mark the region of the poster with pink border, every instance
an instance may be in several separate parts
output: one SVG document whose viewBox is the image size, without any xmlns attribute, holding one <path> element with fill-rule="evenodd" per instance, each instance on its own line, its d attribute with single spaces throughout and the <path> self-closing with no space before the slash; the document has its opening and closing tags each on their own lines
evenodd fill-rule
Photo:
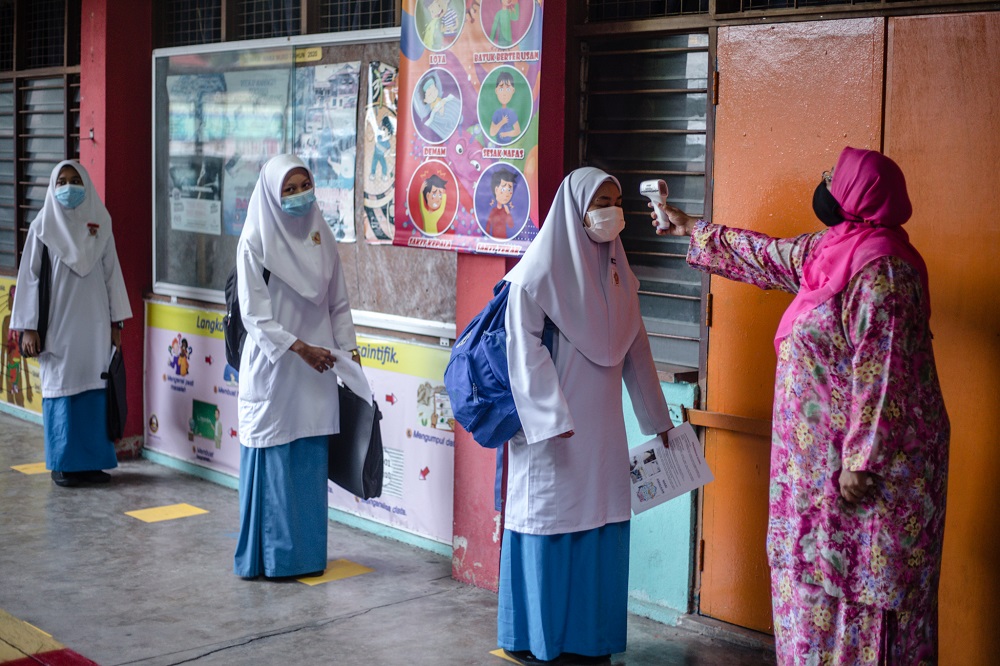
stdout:
<svg viewBox="0 0 1000 666">
<path fill-rule="evenodd" d="M 538 97 L 540 77 L 543 0 L 403 0 L 398 112 L 394 245 L 486 254 L 521 255 L 538 232 Z"/>
</svg>

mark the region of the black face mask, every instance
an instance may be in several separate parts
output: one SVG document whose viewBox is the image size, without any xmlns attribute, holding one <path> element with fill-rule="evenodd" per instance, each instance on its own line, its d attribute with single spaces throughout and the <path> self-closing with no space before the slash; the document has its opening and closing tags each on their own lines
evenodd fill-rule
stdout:
<svg viewBox="0 0 1000 666">
<path fill-rule="evenodd" d="M 828 189 L 825 179 L 821 180 L 814 193 L 813 202 L 813 208 L 815 213 L 821 222 L 827 226 L 831 227 L 839 224 L 844 221 L 844 216 L 837 201 Z"/>
</svg>

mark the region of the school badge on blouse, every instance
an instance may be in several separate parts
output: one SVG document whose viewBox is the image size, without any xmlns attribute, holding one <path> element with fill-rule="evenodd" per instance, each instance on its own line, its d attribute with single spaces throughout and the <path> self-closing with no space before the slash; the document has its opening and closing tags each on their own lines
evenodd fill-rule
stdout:
<svg viewBox="0 0 1000 666">
<path fill-rule="evenodd" d="M 321 236 L 319 231 L 313 231 L 310 237 L 311 241 L 314 246 L 319 246 L 321 243 Z"/>
<path fill-rule="evenodd" d="M 88 222 L 87 227 L 89 236 L 97 236 L 99 229 L 100 225 L 92 222 Z"/>
</svg>

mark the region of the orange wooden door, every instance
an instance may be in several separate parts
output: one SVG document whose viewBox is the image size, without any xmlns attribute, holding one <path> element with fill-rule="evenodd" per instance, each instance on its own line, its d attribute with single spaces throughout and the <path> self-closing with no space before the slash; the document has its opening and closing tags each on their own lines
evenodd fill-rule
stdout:
<svg viewBox="0 0 1000 666">
<path fill-rule="evenodd" d="M 1000 424 L 1000 303 L 997 292 L 1000 281 L 1000 59 L 1000 13 L 988 13 L 891 19 L 888 32 L 885 152 L 899 162 L 905 174 L 915 214 L 906 226 L 912 241 L 926 260 L 930 280 L 935 354 L 952 430 L 943 569 L 939 595 L 940 663 L 974 666 L 998 663 L 1000 598 L 1000 452 L 997 442 Z"/>
<path fill-rule="evenodd" d="M 823 172 L 832 166 L 844 146 L 880 148 L 885 24 L 883 18 L 860 19 L 720 28 L 718 35 L 719 102 L 716 119 L 714 165 L 714 222 L 785 236 L 822 229 L 811 210 L 812 193 Z M 766 437 L 710 427 L 706 435 L 706 454 L 716 479 L 705 488 L 703 511 L 704 564 L 700 586 L 700 613 L 734 624 L 768 632 L 772 630 L 769 575 L 765 553 L 770 445 Z M 775 360 L 772 339 L 780 316 L 791 297 L 715 278 L 711 280 L 713 314 L 709 336 L 706 394 L 706 410 L 768 422 L 771 417 Z"/>
</svg>

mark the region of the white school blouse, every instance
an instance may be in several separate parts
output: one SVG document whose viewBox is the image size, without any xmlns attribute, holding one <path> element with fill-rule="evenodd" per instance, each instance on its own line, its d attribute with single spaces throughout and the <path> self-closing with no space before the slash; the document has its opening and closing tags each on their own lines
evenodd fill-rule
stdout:
<svg viewBox="0 0 1000 666">
<path fill-rule="evenodd" d="M 352 350 L 357 346 L 346 286 L 339 264 L 330 282 L 327 295 L 317 304 L 305 299 L 272 272 L 268 284 L 263 279 L 263 264 L 241 245 L 237 260 L 239 300 L 247 335 L 239 369 L 239 439 L 245 447 L 260 448 L 281 445 L 301 438 L 339 433 L 339 410 L 337 376 L 332 370 L 320 374 L 289 349 L 297 338 L 311 345 L 332 349 Z"/>
<path fill-rule="evenodd" d="M 513 396 L 523 428 L 509 443 L 507 497 L 505 528 L 526 534 L 547 535 L 577 532 L 631 519 L 628 449 L 622 403 L 622 379 L 628 389 L 642 432 L 651 435 L 670 429 L 672 423 L 655 368 L 645 329 L 642 325 L 622 363 L 608 367 L 595 364 L 577 350 L 561 332 L 555 336 L 553 355 L 541 344 L 545 313 L 521 287 L 511 284 L 506 315 L 509 371 Z M 571 429 L 576 433 L 566 440 L 556 436 Z"/>
<path fill-rule="evenodd" d="M 107 387 L 100 374 L 107 371 L 111 349 L 111 322 L 129 319 L 132 315 L 114 242 L 112 237 L 107 243 L 100 259 L 85 277 L 76 274 L 50 250 L 49 255 L 52 268 L 51 297 L 47 332 L 39 362 L 42 393 L 43 398 L 58 398 Z M 17 330 L 37 330 L 39 318 L 38 300 L 43 247 L 33 224 L 28 233 L 19 269 L 10 327 Z"/>
</svg>

